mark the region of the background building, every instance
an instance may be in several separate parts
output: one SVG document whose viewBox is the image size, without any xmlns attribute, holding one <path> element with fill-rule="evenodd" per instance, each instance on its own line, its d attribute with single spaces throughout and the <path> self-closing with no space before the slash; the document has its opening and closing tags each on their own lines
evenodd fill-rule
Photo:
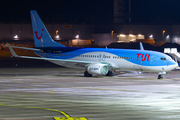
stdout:
<svg viewBox="0 0 180 120">
<path fill-rule="evenodd" d="M 114 22 L 115 24 L 124 23 L 131 23 L 131 0 L 114 0 Z"/>
<path fill-rule="evenodd" d="M 123 42 L 130 42 L 131 40 L 140 39 L 153 39 L 157 42 L 171 42 L 180 43 L 180 25 L 98 25 L 78 24 L 70 24 L 72 25 L 66 24 L 45 24 L 49 32 L 53 39 L 58 41 L 69 40 L 89 40 L 89 42 L 83 42 L 87 44 L 89 44 L 90 41 L 96 45 L 107 45 L 111 43 L 112 42 L 122 41 Z M 32 27 L 30 23 L 28 24 L 21 23 L 17 24 L 13 24 L 13 23 L 8 24 L 0 23 L 0 41 L 5 40 L 33 40 L 33 38 Z M 68 42 L 72 44 L 69 45 L 78 44 L 75 41 L 73 42 Z M 77 36 L 78 34 L 78 39 L 76 38 Z M 121 35 L 125 35 L 124 37 Z"/>
</svg>

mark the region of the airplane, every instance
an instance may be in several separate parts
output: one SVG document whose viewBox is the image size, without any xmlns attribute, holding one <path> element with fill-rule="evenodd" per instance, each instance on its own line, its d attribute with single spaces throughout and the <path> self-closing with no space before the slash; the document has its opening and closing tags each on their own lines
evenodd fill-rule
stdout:
<svg viewBox="0 0 180 120">
<path fill-rule="evenodd" d="M 100 75 L 113 76 L 115 71 L 117 70 L 122 71 L 128 71 L 149 72 L 153 72 L 158 73 L 158 79 L 163 79 L 162 75 L 178 67 L 178 64 L 169 56 L 163 53 L 154 51 L 144 50 L 142 43 L 140 43 L 140 49 L 138 50 L 126 49 L 121 49 L 99 48 L 87 48 L 71 47 L 67 47 L 54 41 L 51 37 L 41 19 L 35 9 L 30 11 L 32 24 L 33 34 L 34 36 L 35 48 L 31 48 L 12 46 L 8 43 L 8 46 L 12 55 L 15 57 L 23 58 L 34 59 L 46 60 L 56 64 L 59 65 L 71 68 L 76 68 L 85 69 L 84 76 L 87 77 L 92 77 L 93 74 Z M 39 57 L 24 56 L 20 56 L 16 54 L 13 48 L 17 48 L 30 50 L 34 51 L 35 54 L 39 56 Z"/>
</svg>

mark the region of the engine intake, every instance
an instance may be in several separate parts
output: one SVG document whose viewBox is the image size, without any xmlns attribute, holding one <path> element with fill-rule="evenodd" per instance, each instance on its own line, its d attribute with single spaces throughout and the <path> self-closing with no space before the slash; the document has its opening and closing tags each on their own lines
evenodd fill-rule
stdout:
<svg viewBox="0 0 180 120">
<path fill-rule="evenodd" d="M 108 72 L 108 65 L 104 64 L 90 64 L 87 68 L 87 72 L 90 74 L 95 74 L 102 75 L 106 75 Z"/>
</svg>

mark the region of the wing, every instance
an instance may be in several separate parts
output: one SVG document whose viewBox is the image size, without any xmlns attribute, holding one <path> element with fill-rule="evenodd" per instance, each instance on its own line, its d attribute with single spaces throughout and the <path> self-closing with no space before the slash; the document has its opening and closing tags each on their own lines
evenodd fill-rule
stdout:
<svg viewBox="0 0 180 120">
<path fill-rule="evenodd" d="M 16 54 L 12 47 L 17 48 L 30 50 L 37 51 L 41 51 L 41 49 L 29 48 L 21 47 L 11 46 L 9 45 L 11 44 L 7 43 L 11 53 L 14 57 L 25 58 L 32 59 L 47 60 L 53 63 L 61 65 L 67 65 L 65 66 L 70 67 L 74 66 L 74 68 L 85 68 L 91 64 L 105 64 L 110 68 L 108 69 L 114 70 L 119 69 L 117 65 L 115 63 L 107 62 L 99 62 L 87 61 L 71 60 L 60 59 L 52 58 L 37 57 L 25 56 L 20 56 Z"/>
<path fill-rule="evenodd" d="M 79 61 L 75 60 L 68 60 L 60 59 L 50 58 L 36 57 L 25 56 L 21 56 L 17 55 L 13 49 L 12 50 L 12 45 L 11 47 L 9 43 L 7 43 L 11 53 L 14 57 L 24 58 L 35 59 L 46 60 L 55 61 L 59 61 L 72 62 L 81 63 L 85 63 L 89 64 L 94 62 L 86 61 L 81 61 L 77 60 Z M 35 48 L 30 48 L 27 50 L 32 50 Z M 41 49 L 36 49 L 39 50 Z M 13 45 L 13 47 L 14 47 L 14 46 Z M 17 48 L 17 47 L 16 46 L 16 48 Z M 22 47 L 21 46 L 21 48 L 22 48 Z"/>
</svg>

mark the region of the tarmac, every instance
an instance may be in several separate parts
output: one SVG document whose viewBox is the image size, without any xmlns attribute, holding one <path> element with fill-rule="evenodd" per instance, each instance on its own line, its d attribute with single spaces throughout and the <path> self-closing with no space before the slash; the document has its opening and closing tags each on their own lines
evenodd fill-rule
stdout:
<svg viewBox="0 0 180 120">
<path fill-rule="evenodd" d="M 117 71 L 113 77 L 101 76 L 87 77 L 83 77 L 83 70 L 58 67 L 38 67 L 42 64 L 30 65 L 34 62 L 29 62 L 28 67 L 22 61 L 18 63 L 15 62 L 11 63 L 14 67 L 0 67 L 0 120 L 54 120 L 52 119 L 62 120 L 66 118 L 66 120 L 84 119 L 93 120 L 153 120 L 180 120 L 180 72 L 179 70 L 173 71 L 168 74 L 163 76 L 165 78 L 158 81 L 156 73 L 145 73 L 139 74 L 136 72 L 123 72 Z M 5 66 L 10 66 L 6 64 Z M 22 68 L 22 64 L 24 64 Z"/>
</svg>

